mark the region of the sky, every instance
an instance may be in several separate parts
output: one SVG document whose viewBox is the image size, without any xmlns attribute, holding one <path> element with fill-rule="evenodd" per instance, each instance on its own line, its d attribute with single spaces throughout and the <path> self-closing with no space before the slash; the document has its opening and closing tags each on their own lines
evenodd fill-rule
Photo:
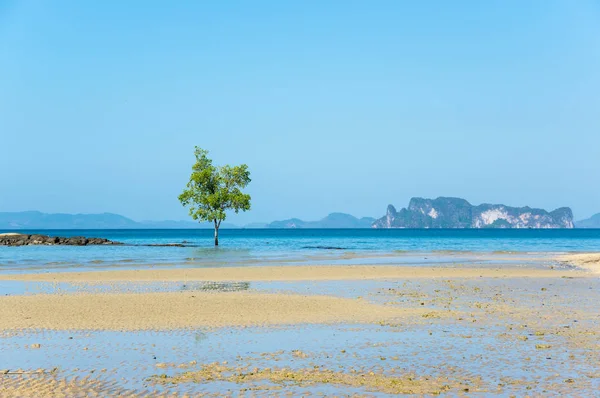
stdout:
<svg viewBox="0 0 600 398">
<path fill-rule="evenodd" d="M 0 0 L 0 211 L 38 210 L 45 212 L 86 213 L 115 212 L 138 220 L 187 219 L 187 212 L 176 199 L 189 179 L 195 145 L 208 149 L 216 164 L 248 164 L 251 174 L 252 211 L 228 217 L 228 222 L 243 224 L 296 217 L 315 221 L 334 211 L 376 217 L 384 215 L 388 203 L 404 208 L 411 197 L 458 196 L 475 203 L 495 203 L 551 209 L 569 205 L 579 220 L 600 211 L 600 0 L 381 1 L 104 1 L 100 2 Z"/>
</svg>

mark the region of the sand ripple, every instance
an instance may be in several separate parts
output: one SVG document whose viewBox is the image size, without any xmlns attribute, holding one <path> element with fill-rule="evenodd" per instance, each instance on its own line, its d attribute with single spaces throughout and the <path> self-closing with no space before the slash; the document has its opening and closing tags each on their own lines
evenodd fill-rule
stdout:
<svg viewBox="0 0 600 398">
<path fill-rule="evenodd" d="M 0 330 L 35 329 L 69 330 L 74 329 L 99 330 L 130 330 L 171 329 L 206 326 L 212 327 L 313 323 L 330 323 L 347 322 L 358 323 L 379 322 L 383 320 L 421 314 L 425 310 L 415 309 L 404 309 L 372 304 L 360 299 L 349 299 L 326 296 L 313 296 L 236 292 L 214 293 L 192 292 L 171 293 L 45 295 L 0 297 Z"/>
</svg>

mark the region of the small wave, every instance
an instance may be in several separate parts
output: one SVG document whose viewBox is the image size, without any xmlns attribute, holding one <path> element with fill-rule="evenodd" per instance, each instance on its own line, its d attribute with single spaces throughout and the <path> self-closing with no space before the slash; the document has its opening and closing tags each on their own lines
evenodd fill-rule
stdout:
<svg viewBox="0 0 600 398">
<path fill-rule="evenodd" d="M 310 249 L 329 250 L 349 250 L 348 248 L 333 246 L 304 246 L 301 248 L 306 249 Z"/>
</svg>

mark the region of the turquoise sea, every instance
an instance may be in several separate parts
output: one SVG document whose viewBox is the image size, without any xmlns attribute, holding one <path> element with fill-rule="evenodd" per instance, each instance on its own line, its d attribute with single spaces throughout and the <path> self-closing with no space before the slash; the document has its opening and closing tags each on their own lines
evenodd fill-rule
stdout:
<svg viewBox="0 0 600 398">
<path fill-rule="evenodd" d="M 52 246 L 0 247 L 0 267 L 7 272 L 38 267 L 57 270 L 78 267 L 99 268 L 115 264 L 134 266 L 140 264 L 165 264 L 191 266 L 268 265 L 275 263 L 368 263 L 379 264 L 399 260 L 386 258 L 388 254 L 402 255 L 403 262 L 418 263 L 430 263 L 439 260 L 440 253 L 451 252 L 455 255 L 462 253 L 490 253 L 494 252 L 553 253 L 600 250 L 600 229 L 539 230 L 461 229 L 424 230 L 396 229 L 226 229 L 220 230 L 220 247 L 213 247 L 213 230 L 170 230 L 51 230 L 21 231 L 25 233 L 40 233 L 50 235 L 100 237 L 122 242 L 124 246 L 88 246 L 84 247 Z M 186 247 L 145 246 L 145 245 L 182 244 Z M 423 257 L 422 253 L 437 253 L 438 257 Z"/>
</svg>

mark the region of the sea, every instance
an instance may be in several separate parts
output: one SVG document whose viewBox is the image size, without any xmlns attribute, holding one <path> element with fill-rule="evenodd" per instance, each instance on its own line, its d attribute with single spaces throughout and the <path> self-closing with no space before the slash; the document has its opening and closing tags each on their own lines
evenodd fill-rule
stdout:
<svg viewBox="0 0 600 398">
<path fill-rule="evenodd" d="M 461 261 L 461 255 L 474 254 L 520 253 L 524 255 L 556 253 L 600 251 L 600 229 L 221 229 L 220 234 L 220 246 L 214 247 L 213 231 L 205 229 L 122 230 L 28 230 L 21 233 L 37 233 L 55 236 L 81 236 L 106 238 L 124 245 L 82 246 L 46 246 L 0 247 L 0 272 L 47 271 L 72 271 L 76 269 L 102 269 L 115 266 L 134 268 L 141 266 L 175 266 L 180 267 L 219 266 L 319 264 L 427 264 L 445 262 L 451 256 L 453 262 Z M 153 246 L 177 244 L 184 246 Z"/>
</svg>

